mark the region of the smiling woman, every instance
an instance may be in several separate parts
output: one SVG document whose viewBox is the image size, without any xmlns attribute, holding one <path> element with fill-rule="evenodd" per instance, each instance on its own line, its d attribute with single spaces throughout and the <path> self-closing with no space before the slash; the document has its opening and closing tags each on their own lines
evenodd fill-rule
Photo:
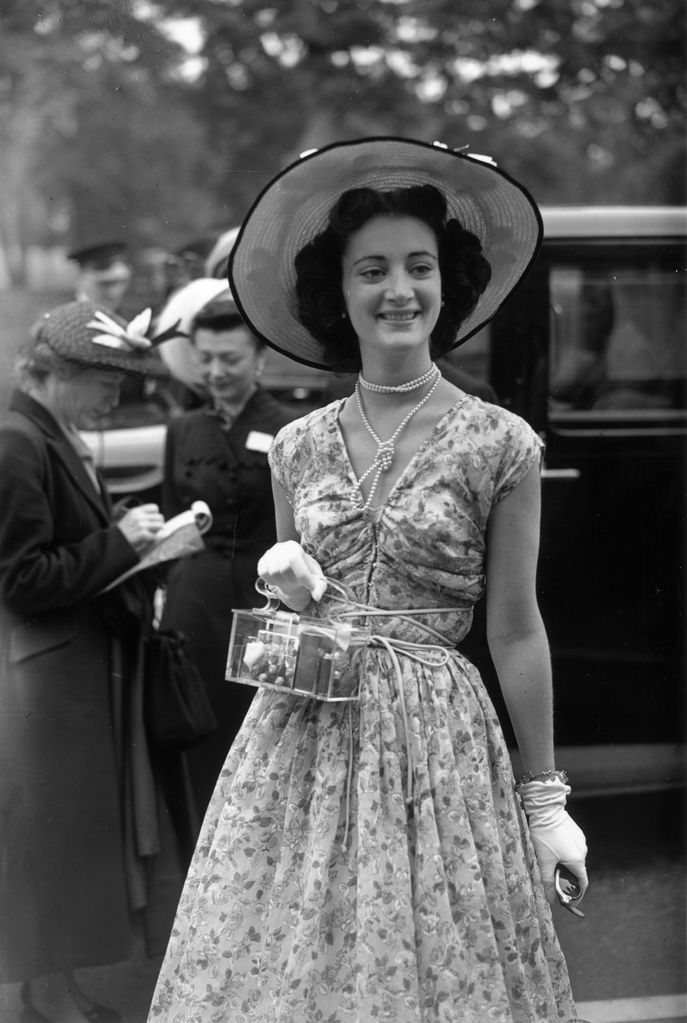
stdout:
<svg viewBox="0 0 687 1023">
<path fill-rule="evenodd" d="M 264 365 L 264 345 L 252 336 L 238 318 L 232 327 L 231 320 L 223 330 L 219 319 L 213 322 L 210 316 L 205 326 L 202 321 L 195 328 L 193 340 L 202 376 L 215 407 L 222 409 L 226 418 L 233 417 L 253 394 Z"/>
<path fill-rule="evenodd" d="M 264 582 L 297 616 L 301 645 L 284 652 L 275 638 L 259 690 L 219 777 L 192 862 L 149 1018 L 174 1023 L 246 1016 L 253 1023 L 324 1019 L 336 1023 L 385 1018 L 402 1023 L 453 1023 L 458 1019 L 522 1023 L 573 1023 L 577 1016 L 550 909 L 557 861 L 567 864 L 585 890 L 585 837 L 564 809 L 570 786 L 554 765 L 550 663 L 536 596 L 541 440 L 519 416 L 465 393 L 443 378 L 434 360 L 489 320 L 526 271 L 538 249 L 541 221 L 528 193 L 492 167 L 442 147 L 401 139 L 366 139 L 325 148 L 290 166 L 263 191 L 241 228 L 229 269 L 234 293 L 254 332 L 295 360 L 359 370 L 356 391 L 283 427 L 270 450 L 278 539 L 256 566 Z M 371 629 L 362 654 L 355 662 L 356 701 L 322 702 L 286 690 L 286 675 L 300 673 L 299 687 L 315 693 L 320 672 L 332 667 L 332 653 L 304 642 L 306 633 L 352 622 Z M 479 673 L 459 649 L 486 590 L 490 648 L 528 774 L 516 786 L 502 730 Z"/>
<path fill-rule="evenodd" d="M 431 353 L 436 359 L 454 346 L 457 333 L 488 284 L 492 270 L 481 252 L 480 240 L 453 218 L 444 226 L 447 212 L 445 198 L 433 186 L 419 186 L 382 192 L 368 187 L 348 190 L 332 209 L 327 227 L 297 253 L 295 264 L 299 318 L 322 347 L 327 365 L 338 372 L 357 372 L 361 365 L 360 347 L 370 325 L 359 334 L 350 313 L 354 295 L 377 304 L 370 314 L 387 320 L 410 319 L 431 342 Z M 398 221 L 405 223 L 404 237 L 394 237 L 392 249 L 387 234 Z M 424 300 L 409 312 L 415 287 Z M 441 277 L 451 278 L 452 285 L 445 295 L 441 291 Z M 428 292 L 432 294 L 429 310 L 425 308 Z"/>
<path fill-rule="evenodd" d="M 347 314 L 361 346 L 370 359 L 376 342 L 397 347 L 400 352 L 409 346 L 417 348 L 426 342 L 437 324 L 441 306 L 441 276 L 439 266 L 437 239 L 429 227 L 412 217 L 385 217 L 371 219 L 355 234 L 346 247 L 342 261 L 342 283 Z"/>
</svg>

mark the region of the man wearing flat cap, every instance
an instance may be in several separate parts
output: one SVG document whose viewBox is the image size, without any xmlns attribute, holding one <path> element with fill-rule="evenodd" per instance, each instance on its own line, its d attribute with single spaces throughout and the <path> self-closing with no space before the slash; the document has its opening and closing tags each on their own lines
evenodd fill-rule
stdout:
<svg viewBox="0 0 687 1023">
<path fill-rule="evenodd" d="M 99 240 L 79 244 L 68 252 L 67 256 L 77 264 L 79 274 L 76 287 L 75 298 L 80 301 L 88 300 L 97 305 L 103 305 L 115 312 L 119 310 L 131 279 L 131 270 L 126 255 L 126 244 L 117 240 Z"/>
</svg>

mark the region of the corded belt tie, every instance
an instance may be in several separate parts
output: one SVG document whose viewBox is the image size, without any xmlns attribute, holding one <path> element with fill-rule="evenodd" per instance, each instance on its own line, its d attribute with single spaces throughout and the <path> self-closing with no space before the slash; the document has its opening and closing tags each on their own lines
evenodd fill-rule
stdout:
<svg viewBox="0 0 687 1023">
<path fill-rule="evenodd" d="M 410 724 L 407 710 L 401 665 L 399 655 L 405 656 L 420 664 L 433 668 L 444 666 L 449 660 L 449 647 L 444 637 L 432 627 L 421 621 L 413 621 L 414 616 L 430 614 L 453 613 L 461 609 L 461 605 L 450 607 L 417 608 L 392 611 L 371 606 L 356 601 L 342 584 L 327 577 L 328 590 L 340 591 L 331 593 L 332 598 L 343 605 L 329 617 L 333 619 L 360 617 L 387 617 L 409 622 L 421 628 L 442 643 L 414 643 L 375 633 L 370 635 L 369 646 L 384 648 L 388 653 L 396 678 L 400 702 L 407 755 L 406 782 L 406 805 L 412 805 L 414 800 L 414 761 L 412 752 Z M 343 849 L 347 848 L 350 829 L 350 810 L 353 769 L 353 735 L 352 706 L 348 704 L 349 753 L 346 789 L 345 830 L 342 843 Z"/>
</svg>

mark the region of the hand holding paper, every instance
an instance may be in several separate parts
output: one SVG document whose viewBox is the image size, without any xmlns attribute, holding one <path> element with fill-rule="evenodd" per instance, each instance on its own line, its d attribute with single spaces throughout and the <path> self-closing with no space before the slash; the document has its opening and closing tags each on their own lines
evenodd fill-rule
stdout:
<svg viewBox="0 0 687 1023">
<path fill-rule="evenodd" d="M 138 564 L 120 576 L 102 591 L 106 592 L 134 574 L 158 564 L 185 556 L 204 549 L 202 537 L 212 525 L 212 516 L 209 506 L 203 501 L 195 501 L 189 510 L 183 512 L 164 523 L 157 530 L 152 540 L 139 549 L 140 557 Z M 146 506 L 150 508 L 157 506 Z"/>
</svg>

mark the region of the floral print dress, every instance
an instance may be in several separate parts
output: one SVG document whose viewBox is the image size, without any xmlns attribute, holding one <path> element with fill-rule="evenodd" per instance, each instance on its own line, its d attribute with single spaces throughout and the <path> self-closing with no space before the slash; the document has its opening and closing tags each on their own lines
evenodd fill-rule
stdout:
<svg viewBox="0 0 687 1023">
<path fill-rule="evenodd" d="M 509 756 L 498 721 L 477 670 L 454 647 L 469 631 L 473 607 L 484 589 L 486 523 L 491 510 L 540 459 L 541 442 L 525 422 L 510 412 L 462 394 L 416 453 L 374 520 L 367 517 L 339 426 L 340 400 L 283 428 L 269 453 L 272 469 L 291 502 L 303 546 L 320 562 L 327 576 L 347 585 L 363 603 L 389 609 L 452 608 L 421 618 L 446 638 L 444 656 L 411 657 L 376 643 L 367 650 L 359 703 L 328 703 L 261 689 L 229 754 L 207 812 L 148 1019 L 176 1023 L 546 1023 L 576 1020 L 569 982 L 514 785 Z M 427 644 L 428 636 L 415 622 L 391 617 L 371 619 L 376 635 Z M 327 594 L 312 613 L 328 615 Z"/>
</svg>

